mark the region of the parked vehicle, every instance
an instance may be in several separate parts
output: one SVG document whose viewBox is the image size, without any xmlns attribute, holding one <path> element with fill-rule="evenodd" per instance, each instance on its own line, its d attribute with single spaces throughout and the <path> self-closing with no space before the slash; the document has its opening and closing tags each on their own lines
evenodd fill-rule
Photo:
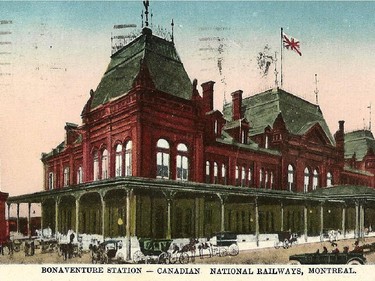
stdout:
<svg viewBox="0 0 375 281">
<path fill-rule="evenodd" d="M 139 240 L 140 250 L 136 251 L 133 256 L 133 263 L 170 263 L 171 257 L 171 253 L 168 251 L 173 240 L 169 239 L 154 239 L 144 238 Z"/>
<path fill-rule="evenodd" d="M 125 259 L 125 250 L 123 247 L 123 241 L 121 240 L 108 240 L 103 242 L 98 245 L 90 245 L 92 261 L 92 263 L 100 263 L 104 264 L 113 263 L 124 263 Z"/>
<path fill-rule="evenodd" d="M 290 264 L 349 264 L 347 265 L 361 264 L 361 265 L 366 263 L 366 259 L 362 253 L 357 253 L 349 252 L 347 253 L 309 253 L 293 255 L 289 257 Z"/>
<path fill-rule="evenodd" d="M 224 256 L 228 255 L 235 256 L 239 254 L 239 248 L 237 242 L 237 234 L 232 232 L 228 232 L 224 231 L 225 232 L 219 232 L 217 233 L 209 240 L 211 245 L 211 254 L 213 255 Z"/>
<path fill-rule="evenodd" d="M 278 237 L 278 241 L 275 241 L 274 247 L 277 249 L 281 247 L 282 247 L 285 249 L 289 248 L 290 247 L 294 244 L 294 245 L 298 244 L 298 239 L 299 235 L 296 233 L 292 233 L 288 231 L 286 232 L 279 232 L 277 233 Z"/>
</svg>

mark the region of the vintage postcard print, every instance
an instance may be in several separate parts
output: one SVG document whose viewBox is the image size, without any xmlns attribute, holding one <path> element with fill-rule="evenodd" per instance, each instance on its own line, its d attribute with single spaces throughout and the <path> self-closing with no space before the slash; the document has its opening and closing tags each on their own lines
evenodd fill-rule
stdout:
<svg viewBox="0 0 375 281">
<path fill-rule="evenodd" d="M 9 1 L 0 3 L 0 268 L 6 278 L 54 279 L 69 278 L 152 280 L 159 278 L 188 280 L 207 279 L 301 280 L 372 279 L 375 259 L 375 140 L 372 131 L 375 63 L 374 2 L 192 1 Z"/>
</svg>

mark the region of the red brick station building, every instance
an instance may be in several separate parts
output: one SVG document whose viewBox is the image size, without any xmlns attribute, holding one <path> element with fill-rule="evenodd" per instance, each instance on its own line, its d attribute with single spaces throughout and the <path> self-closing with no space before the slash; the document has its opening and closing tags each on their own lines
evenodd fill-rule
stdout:
<svg viewBox="0 0 375 281">
<path fill-rule="evenodd" d="M 231 103 L 225 104 L 222 112 L 213 108 L 216 93 L 213 80 L 198 85 L 197 80 L 191 80 L 185 70 L 173 42 L 154 35 L 149 27 L 145 27 L 137 38 L 112 55 L 110 62 L 96 90 L 91 90 L 89 99 L 82 110 L 82 125 L 65 123 L 66 139 L 51 152 L 42 154 L 44 169 L 44 188 L 39 192 L 5 198 L 8 210 L 12 204 L 28 204 L 30 217 L 30 205 L 37 203 L 42 205 L 41 220 L 42 228 L 50 226 L 54 232 L 66 233 L 70 228 L 80 234 L 98 234 L 105 238 L 117 236 L 167 238 L 207 237 L 218 231 L 230 231 L 255 237 L 257 246 L 262 235 L 284 231 L 298 232 L 307 241 L 312 237 L 320 237 L 325 229 L 340 229 L 344 237 L 363 237 L 367 229 L 375 225 L 375 139 L 369 130 L 344 133 L 344 121 L 339 121 L 337 130 L 332 136 L 319 106 L 278 88 L 273 89 L 244 98 L 241 89 L 231 93 Z M 118 223 L 120 217 L 124 224 Z"/>
</svg>

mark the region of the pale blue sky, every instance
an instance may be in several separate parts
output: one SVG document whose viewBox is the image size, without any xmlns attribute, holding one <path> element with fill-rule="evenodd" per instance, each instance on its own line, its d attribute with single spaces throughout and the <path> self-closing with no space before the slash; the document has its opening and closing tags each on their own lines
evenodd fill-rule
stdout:
<svg viewBox="0 0 375 281">
<path fill-rule="evenodd" d="M 338 120 L 345 119 L 347 130 L 362 128 L 369 120 L 368 106 L 371 102 L 375 108 L 375 99 L 373 93 L 375 89 L 375 59 L 373 53 L 375 46 L 375 2 L 311 2 L 189 1 L 150 1 L 150 8 L 153 13 L 152 25 L 160 25 L 169 30 L 172 17 L 175 23 L 175 44 L 188 73 L 191 79 L 197 78 L 200 84 L 208 79 L 216 81 L 215 107 L 221 110 L 224 97 L 228 100 L 232 91 L 243 89 L 245 97 L 274 86 L 275 77 L 262 78 L 256 64 L 256 57 L 266 44 L 280 56 L 280 28 L 301 41 L 302 58 L 290 51 L 284 50 L 284 89 L 314 102 L 314 74 L 318 73 L 319 85 L 319 103 L 333 134 L 336 130 Z M 40 2 L 31 1 L 21 2 L 0 2 L 0 20 L 13 20 L 12 25 L 0 24 L 0 31 L 11 31 L 12 35 L 0 35 L 0 41 L 12 41 L 11 45 L 0 45 L 0 74 L 9 72 L 12 76 L 0 76 L 0 144 L 1 176 L 0 189 L 13 195 L 40 190 L 42 186 L 42 165 L 39 159 L 41 152 L 47 152 L 64 140 L 64 122 L 74 122 L 80 124 L 80 113 L 88 97 L 91 88 L 95 89 L 110 60 L 111 48 L 110 39 L 114 24 L 141 24 L 142 1 L 112 1 Z M 219 37 L 223 39 L 223 54 L 217 52 L 218 42 L 209 43 L 199 40 L 207 37 Z M 222 73 L 218 71 L 217 60 L 222 57 Z M 201 51 L 211 46 L 217 51 Z M 5 56 L 1 52 L 11 52 Z"/>
</svg>

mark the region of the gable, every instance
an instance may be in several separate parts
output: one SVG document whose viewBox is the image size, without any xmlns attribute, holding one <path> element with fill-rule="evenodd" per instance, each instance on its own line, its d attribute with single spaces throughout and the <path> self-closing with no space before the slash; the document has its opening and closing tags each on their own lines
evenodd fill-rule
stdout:
<svg viewBox="0 0 375 281">
<path fill-rule="evenodd" d="M 322 128 L 319 123 L 316 123 L 310 127 L 303 135 L 303 137 L 307 142 L 318 145 L 325 145 L 330 144 L 330 141 L 324 130 Z"/>
</svg>

